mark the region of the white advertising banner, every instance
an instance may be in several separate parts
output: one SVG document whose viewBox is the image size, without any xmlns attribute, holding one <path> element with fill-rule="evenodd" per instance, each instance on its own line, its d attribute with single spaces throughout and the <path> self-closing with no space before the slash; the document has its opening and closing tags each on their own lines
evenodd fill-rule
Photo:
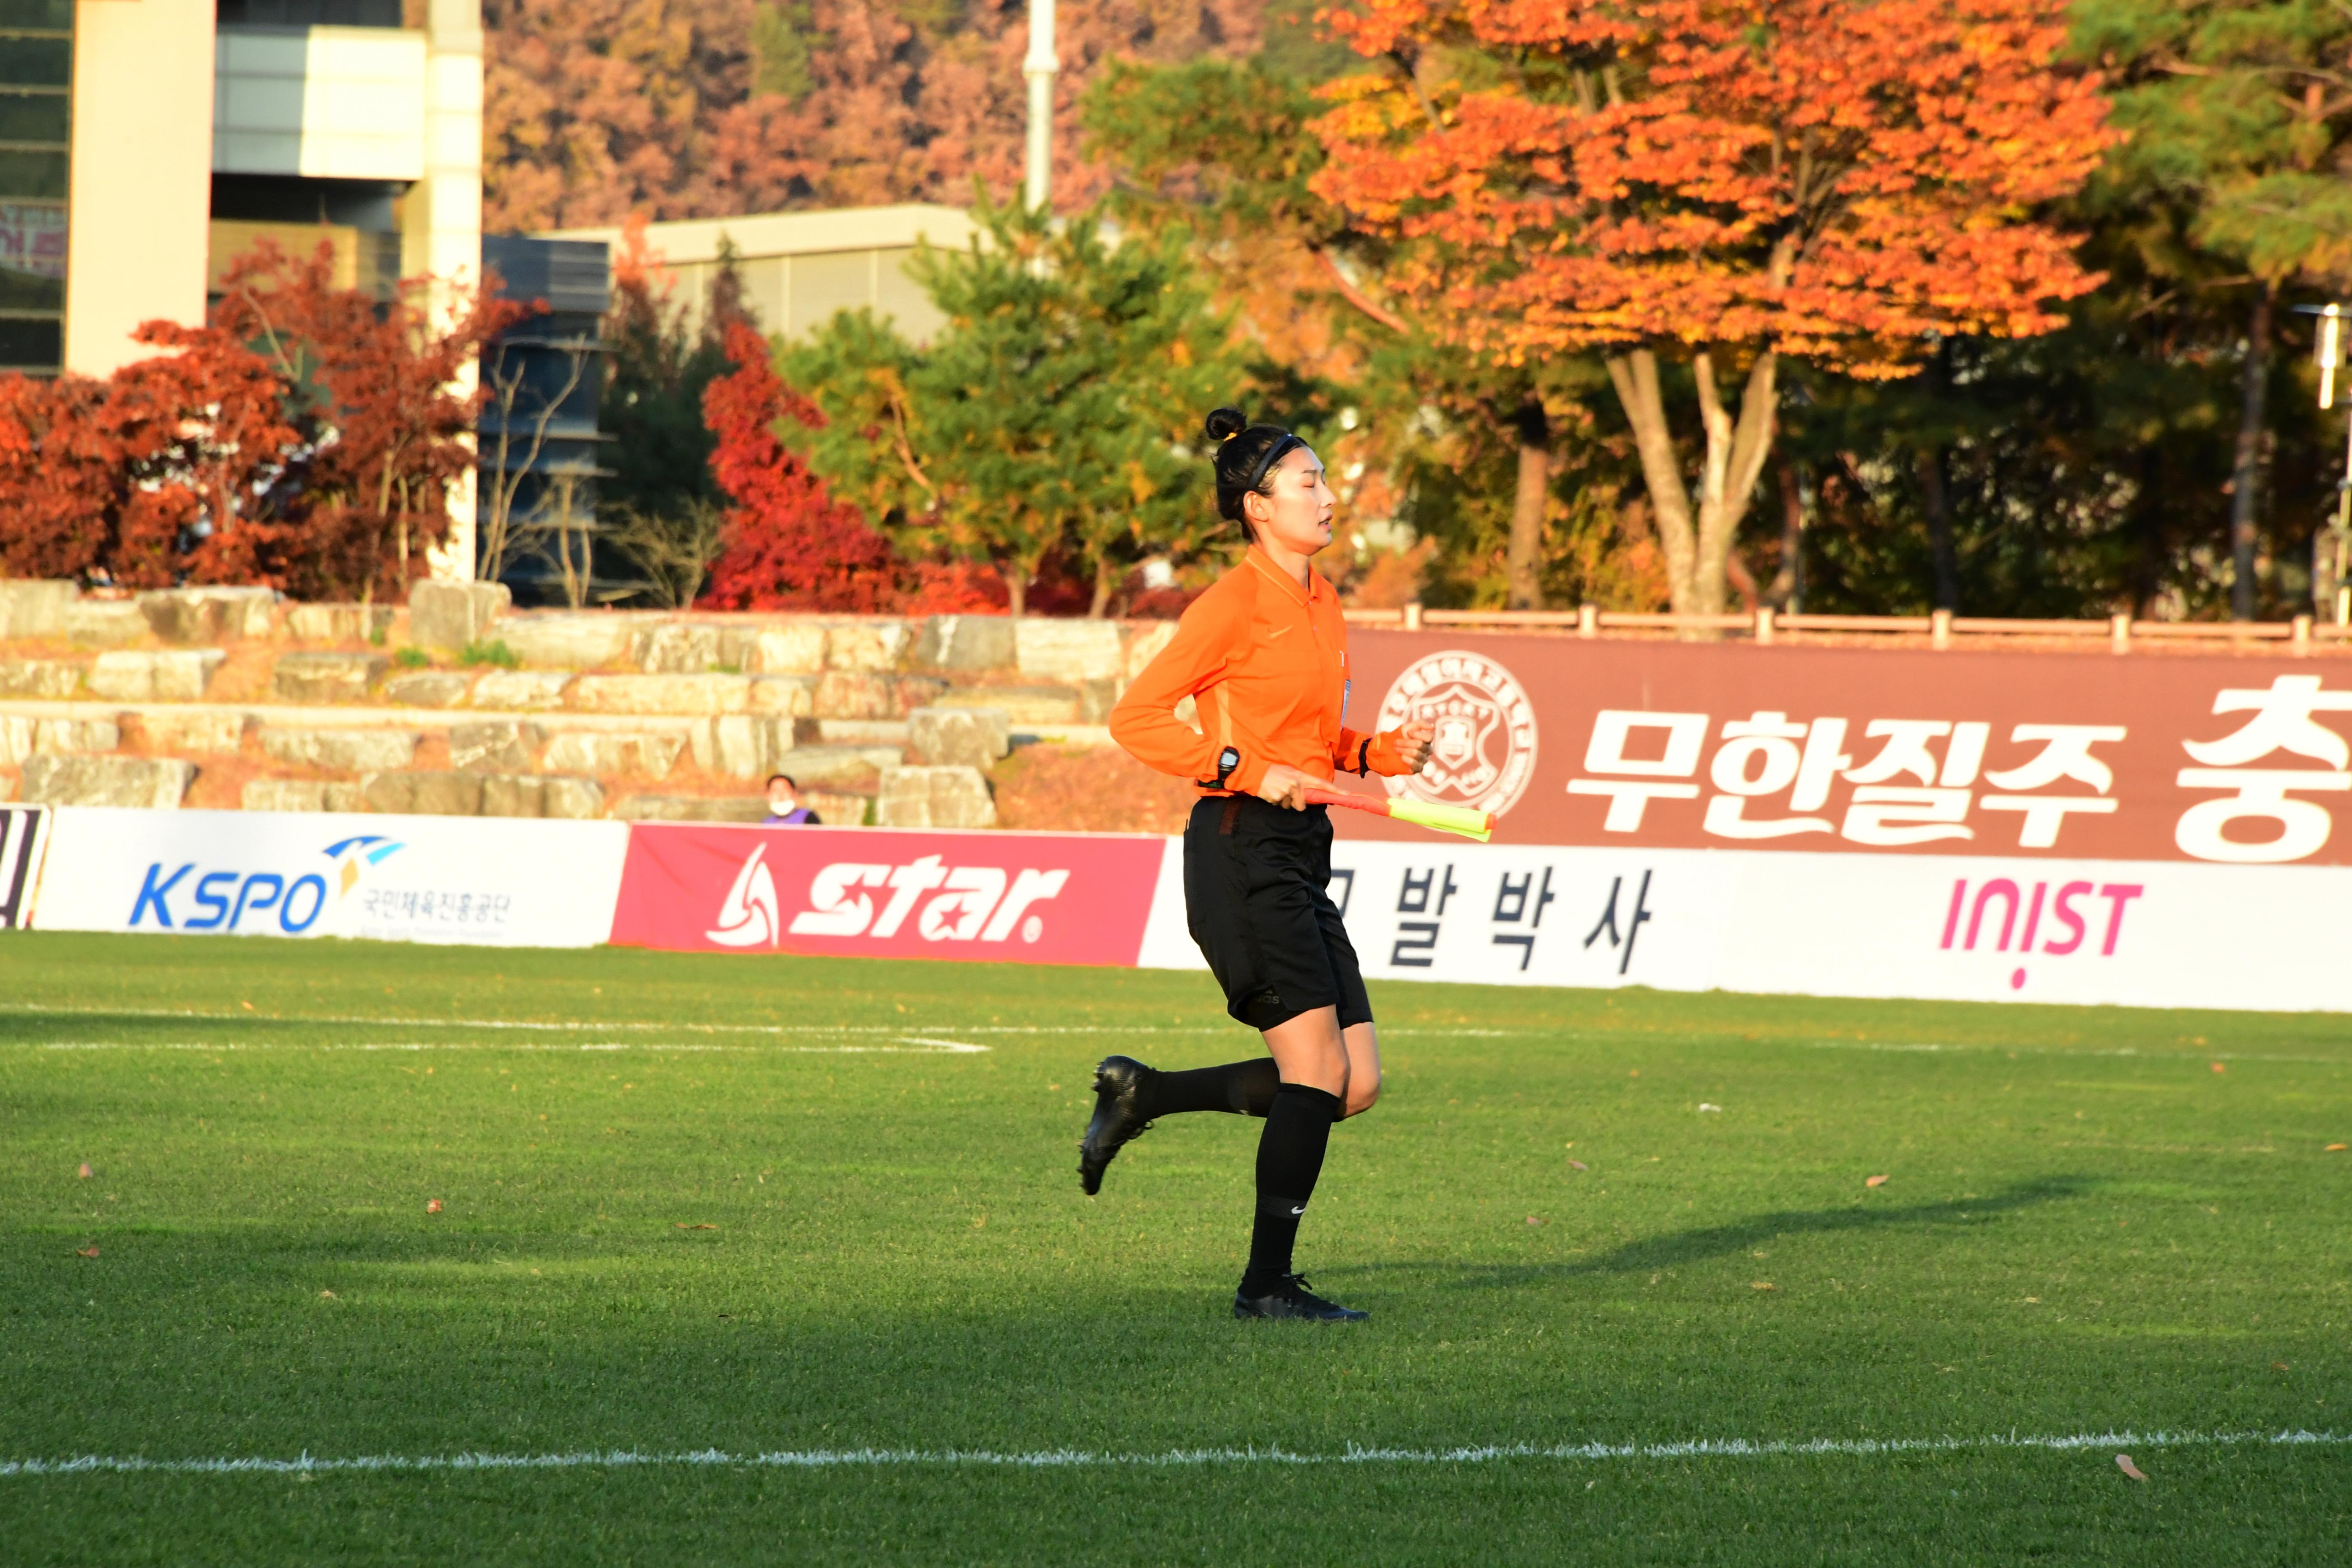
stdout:
<svg viewBox="0 0 2352 1568">
<path fill-rule="evenodd" d="M 64 807 L 56 809 L 33 920 L 36 929 L 132 932 L 162 931 L 306 937 L 331 936 L 446 943 L 566 947 L 603 944 L 610 933 L 628 840 L 628 825 L 621 822 L 225 811 L 169 811 Z"/>
<path fill-rule="evenodd" d="M 1490 846 L 1339 840 L 1331 885 L 1367 976 L 1513 984 L 1708 990 L 1851 996 L 2286 1010 L 2352 1010 L 2352 965 L 2342 959 L 2346 914 L 2352 910 L 2352 868 L 2220 866 L 2174 862 Z M 1180 843 L 1172 840 L 1139 960 L 1145 967 L 1201 968 L 1202 961 L 1185 931 Z"/>
</svg>

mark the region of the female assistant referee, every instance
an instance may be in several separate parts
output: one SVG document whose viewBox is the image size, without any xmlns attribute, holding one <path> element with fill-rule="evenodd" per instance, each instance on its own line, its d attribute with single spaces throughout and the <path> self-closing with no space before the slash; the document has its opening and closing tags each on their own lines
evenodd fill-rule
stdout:
<svg viewBox="0 0 2352 1568">
<path fill-rule="evenodd" d="M 1373 736 L 1343 727 L 1349 690 L 1346 629 L 1336 593 L 1309 563 L 1331 540 L 1335 500 L 1317 455 L 1297 436 L 1223 407 L 1209 415 L 1218 510 L 1249 536 L 1245 558 L 1185 611 L 1173 639 L 1129 689 L 1109 720 L 1114 739 L 1149 766 L 1194 781 L 1202 792 L 1183 837 L 1188 924 L 1236 1020 L 1261 1031 L 1272 1057 L 1190 1071 L 1157 1071 L 1126 1056 L 1107 1057 L 1096 1069 L 1097 1107 L 1081 1144 L 1081 1185 L 1094 1194 L 1116 1151 L 1161 1116 L 1204 1110 L 1264 1117 L 1256 1161 L 1256 1207 L 1248 1263 L 1233 1303 L 1235 1317 L 1359 1321 L 1368 1316 L 1313 1295 L 1291 1265 L 1295 1238 L 1324 1160 L 1331 1123 L 1370 1109 L 1381 1087 L 1376 1033 L 1356 955 L 1327 891 L 1332 830 L 1325 807 L 1305 804 L 1304 791 L 1342 771 L 1395 775 L 1417 773 L 1427 761 L 1433 731 L 1424 722 Z M 1185 697 L 1195 699 L 1198 731 L 1172 711 Z"/>
</svg>

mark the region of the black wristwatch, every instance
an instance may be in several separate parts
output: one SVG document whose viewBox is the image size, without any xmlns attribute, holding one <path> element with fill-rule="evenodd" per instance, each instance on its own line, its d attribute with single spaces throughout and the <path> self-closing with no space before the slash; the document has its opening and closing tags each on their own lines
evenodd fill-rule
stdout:
<svg viewBox="0 0 2352 1568">
<path fill-rule="evenodd" d="M 1242 756 L 1236 748 L 1227 744 L 1220 752 L 1218 758 L 1218 768 L 1213 782 L 1213 787 L 1223 789 L 1227 787 L 1230 777 L 1239 765 Z"/>
</svg>

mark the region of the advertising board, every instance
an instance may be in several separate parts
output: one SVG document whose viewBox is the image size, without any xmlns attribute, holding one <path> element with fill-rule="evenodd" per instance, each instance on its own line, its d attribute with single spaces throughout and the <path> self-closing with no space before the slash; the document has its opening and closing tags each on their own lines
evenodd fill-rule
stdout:
<svg viewBox="0 0 2352 1568">
<path fill-rule="evenodd" d="M 1425 838 L 1418 842 L 1340 841 L 1335 848 L 1332 889 L 1367 976 L 1509 984 L 1707 990 L 1876 997 L 2299 1010 L 2352 1009 L 2352 968 L 2342 962 L 2339 912 L 2352 903 L 2352 868 L 2209 866 L 2170 861 L 1798 854 L 1787 852 L 1485 846 Z M 1165 879 L 1141 962 L 1153 968 L 1202 966 L 1183 930 L 1181 878 Z"/>
<path fill-rule="evenodd" d="M 18 929 L 27 923 L 47 840 L 47 807 L 37 805 L 0 805 L 0 930 Z"/>
<path fill-rule="evenodd" d="M 1425 717 L 1438 727 L 1436 759 L 1427 774 L 1387 787 L 1502 813 L 1496 843 L 1907 856 L 2166 861 L 2215 865 L 2352 865 L 2352 834 L 2333 831 L 2352 807 L 2352 666 L 2279 658 L 2133 656 L 1730 645 L 1355 630 L 1349 637 L 1354 691 L 1374 705 L 1378 728 Z M 1404 839 L 1412 830 L 1350 813 L 1339 831 L 1353 837 Z"/>
<path fill-rule="evenodd" d="M 627 838 L 626 824 L 561 820 L 58 807 L 33 922 L 38 929 L 362 938 L 446 943 L 562 947 L 595 945 L 607 940 Z"/>
<path fill-rule="evenodd" d="M 1165 852 L 1162 838 L 1145 836 L 635 824 L 611 936 L 616 944 L 691 951 L 772 952 L 1133 966 L 1136 962 Z"/>
</svg>

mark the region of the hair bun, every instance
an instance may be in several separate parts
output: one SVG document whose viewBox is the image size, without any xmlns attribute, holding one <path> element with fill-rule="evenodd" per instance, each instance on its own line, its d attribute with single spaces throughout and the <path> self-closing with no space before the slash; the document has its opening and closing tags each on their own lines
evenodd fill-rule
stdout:
<svg viewBox="0 0 2352 1568">
<path fill-rule="evenodd" d="M 1212 411 L 1204 420 L 1204 430 L 1212 439 L 1221 442 L 1233 438 L 1247 427 L 1247 419 L 1242 412 L 1231 407 L 1220 407 Z"/>
</svg>

